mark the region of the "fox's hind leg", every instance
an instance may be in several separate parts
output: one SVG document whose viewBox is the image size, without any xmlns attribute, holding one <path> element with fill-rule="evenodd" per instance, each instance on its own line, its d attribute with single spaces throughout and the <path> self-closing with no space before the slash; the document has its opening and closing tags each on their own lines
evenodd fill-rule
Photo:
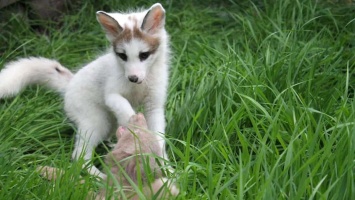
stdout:
<svg viewBox="0 0 355 200">
<path fill-rule="evenodd" d="M 101 142 L 107 138 L 111 130 L 112 126 L 111 122 L 112 122 L 111 118 L 108 113 L 99 108 L 91 107 L 83 112 L 74 112 L 76 113 L 71 112 L 70 118 L 74 120 L 78 128 L 78 132 L 75 139 L 75 145 L 72 157 L 75 161 L 82 157 L 89 162 L 91 160 L 92 154 L 94 150 Z M 94 166 L 91 165 L 89 173 L 95 175 L 97 175 L 103 178 L 106 176 Z"/>
</svg>

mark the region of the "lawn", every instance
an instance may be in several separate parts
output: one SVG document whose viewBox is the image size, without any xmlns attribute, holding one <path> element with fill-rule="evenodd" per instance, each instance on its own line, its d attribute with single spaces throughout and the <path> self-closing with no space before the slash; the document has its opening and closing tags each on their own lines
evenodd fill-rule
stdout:
<svg viewBox="0 0 355 200">
<path fill-rule="evenodd" d="M 355 93 L 355 5 L 331 1 L 303 0 L 277 0 L 207 1 L 190 0 L 183 3 L 164 0 L 162 4 L 167 12 L 166 28 L 170 34 L 172 54 L 166 117 L 167 121 L 166 135 L 171 164 L 175 168 L 180 194 L 176 199 L 353 199 L 355 195 Z M 71 153 L 76 129 L 65 116 L 62 98 L 56 93 L 39 86 L 31 86 L 16 97 L 0 100 L 0 199 L 84 199 L 89 191 L 99 188 L 101 183 L 82 172 L 81 163 L 71 162 Z M 152 5 L 155 1 L 95 1 L 76 2 L 71 10 L 56 21 L 30 20 L 8 13 L 6 21 L 2 21 L 0 27 L 0 69 L 8 62 L 17 58 L 31 56 L 41 56 L 56 59 L 74 71 L 104 52 L 109 44 L 94 15 L 97 10 L 114 11 Z M 48 165 L 68 170 L 64 176 L 54 182 L 46 181 L 35 172 L 35 168 L 41 165 Z M 106 148 L 101 145 L 94 161 L 99 165 Z M 79 179 L 86 179 L 85 184 L 78 184 Z"/>
</svg>

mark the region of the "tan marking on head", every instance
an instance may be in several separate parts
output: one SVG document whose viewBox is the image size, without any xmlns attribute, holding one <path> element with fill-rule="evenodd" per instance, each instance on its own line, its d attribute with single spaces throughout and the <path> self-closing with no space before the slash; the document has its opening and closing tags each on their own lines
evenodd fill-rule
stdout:
<svg viewBox="0 0 355 200">
<path fill-rule="evenodd" d="M 132 32 L 126 25 L 123 30 L 116 38 L 114 42 L 114 45 L 118 45 L 122 43 L 127 42 L 131 40 L 132 40 L 133 34 L 132 36 Z"/>
<path fill-rule="evenodd" d="M 158 38 L 146 33 L 142 32 L 138 27 L 134 27 L 133 32 L 133 37 L 140 39 L 145 42 L 150 46 L 151 51 L 154 51 L 159 47 L 160 43 L 160 42 Z"/>
<path fill-rule="evenodd" d="M 113 44 L 114 46 L 122 44 L 122 43 L 131 41 L 133 39 L 138 39 L 143 41 L 150 46 L 150 50 L 153 54 L 159 46 L 160 44 L 160 42 L 158 38 L 151 35 L 143 32 L 138 26 L 134 26 L 133 30 L 128 28 L 126 25 L 125 27 L 121 33 L 120 33 L 116 39 Z"/>
<path fill-rule="evenodd" d="M 133 22 L 134 26 L 137 26 L 138 22 L 137 18 L 134 16 L 129 16 L 128 19 Z"/>
</svg>

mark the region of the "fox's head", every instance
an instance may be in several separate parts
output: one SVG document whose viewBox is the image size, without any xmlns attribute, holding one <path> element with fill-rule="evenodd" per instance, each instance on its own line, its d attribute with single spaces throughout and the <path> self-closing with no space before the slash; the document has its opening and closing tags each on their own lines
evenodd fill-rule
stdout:
<svg viewBox="0 0 355 200">
<path fill-rule="evenodd" d="M 97 19 L 105 31 L 108 39 L 112 45 L 120 66 L 124 66 L 125 74 L 126 78 L 131 82 L 140 84 L 145 79 L 148 68 L 154 63 L 158 56 L 157 51 L 161 44 L 161 40 L 159 38 L 161 32 L 166 30 L 164 29 L 165 21 L 165 9 L 157 2 L 146 11 L 139 13 L 125 14 L 113 13 L 109 14 L 102 11 L 97 11 Z"/>
</svg>

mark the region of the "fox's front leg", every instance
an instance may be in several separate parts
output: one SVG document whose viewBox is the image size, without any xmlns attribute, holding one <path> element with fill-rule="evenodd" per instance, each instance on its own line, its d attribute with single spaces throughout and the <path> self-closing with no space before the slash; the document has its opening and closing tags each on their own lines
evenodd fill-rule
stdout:
<svg viewBox="0 0 355 200">
<path fill-rule="evenodd" d="M 157 106 L 159 107 L 154 106 L 154 108 L 150 107 L 146 108 L 145 113 L 149 130 L 156 132 L 158 132 L 164 134 L 165 132 L 165 128 L 166 124 L 165 119 L 164 107 L 162 106 Z"/>
<path fill-rule="evenodd" d="M 165 133 L 165 128 L 166 124 L 165 119 L 164 105 L 162 102 L 161 104 L 157 103 L 147 102 L 145 105 L 145 114 L 149 130 L 163 134 Z M 165 150 L 165 142 L 164 138 L 158 137 L 160 147 L 164 150 L 163 153 L 164 157 L 167 158 Z"/>
<path fill-rule="evenodd" d="M 118 124 L 122 126 L 126 126 L 127 125 L 130 118 L 132 116 L 136 113 L 127 99 L 118 94 L 108 94 L 105 99 L 106 107 L 107 105 L 112 112 L 113 112 L 117 120 Z"/>
</svg>

